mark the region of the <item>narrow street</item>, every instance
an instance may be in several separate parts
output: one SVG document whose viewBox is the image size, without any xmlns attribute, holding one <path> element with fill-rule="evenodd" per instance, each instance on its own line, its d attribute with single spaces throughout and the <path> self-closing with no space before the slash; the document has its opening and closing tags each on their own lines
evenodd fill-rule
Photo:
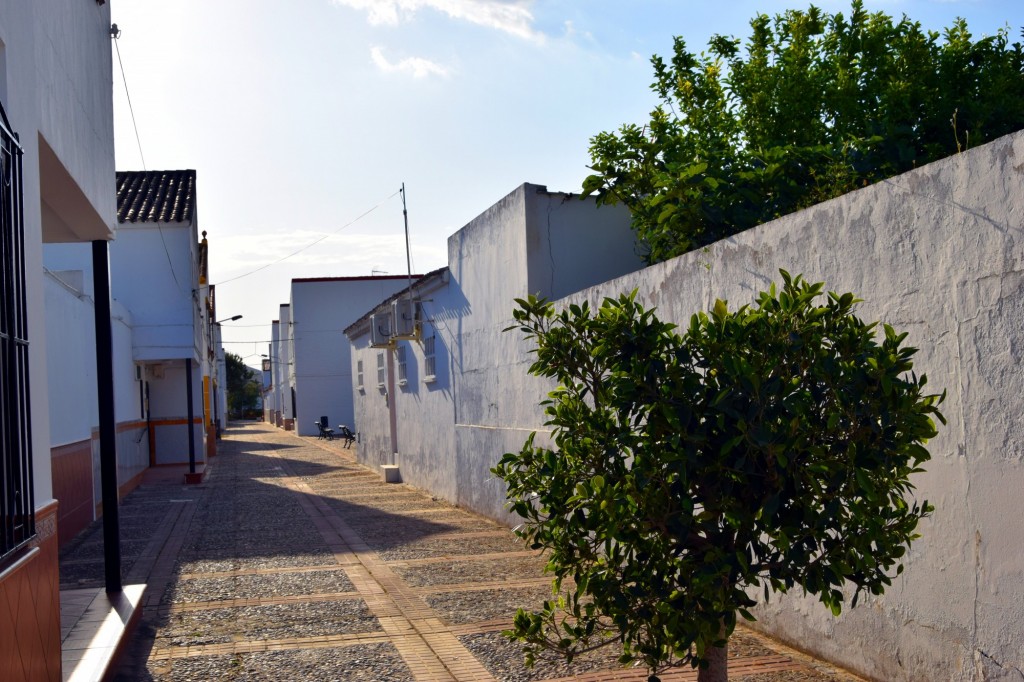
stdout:
<svg viewBox="0 0 1024 682">
<path fill-rule="evenodd" d="M 310 680 L 435 681 L 646 680 L 643 670 L 615 670 L 613 650 L 579 660 L 572 667 L 545 661 L 532 670 L 524 669 L 520 650 L 501 636 L 518 607 L 536 605 L 551 592 L 541 557 L 520 545 L 508 529 L 437 500 L 409 486 L 383 483 L 379 474 L 354 462 L 353 454 L 338 442 L 301 438 L 262 423 L 244 423 L 228 428 L 205 483 L 189 487 L 157 470 L 125 500 L 121 511 L 125 585 L 146 583 L 141 622 L 124 656 L 117 680 Z M 848 680 L 856 679 L 745 630 L 737 632 L 730 645 L 730 677 L 758 682 Z M 102 585 L 101 529 L 96 523 L 61 555 L 62 592 Z M 692 680 L 696 675 L 689 670 L 663 675 L 664 680 Z"/>
</svg>

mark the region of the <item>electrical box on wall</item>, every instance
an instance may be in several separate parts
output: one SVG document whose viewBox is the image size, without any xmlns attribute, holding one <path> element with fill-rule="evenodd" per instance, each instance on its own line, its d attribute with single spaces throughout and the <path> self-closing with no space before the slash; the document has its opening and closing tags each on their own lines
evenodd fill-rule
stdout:
<svg viewBox="0 0 1024 682">
<path fill-rule="evenodd" d="M 375 314 L 371 316 L 370 346 L 376 348 L 387 347 L 390 345 L 392 336 L 392 314 Z"/>
<path fill-rule="evenodd" d="M 392 310 L 394 323 L 393 336 L 397 339 L 413 340 L 418 338 L 417 304 L 412 300 L 408 298 L 401 298 L 392 302 Z"/>
</svg>

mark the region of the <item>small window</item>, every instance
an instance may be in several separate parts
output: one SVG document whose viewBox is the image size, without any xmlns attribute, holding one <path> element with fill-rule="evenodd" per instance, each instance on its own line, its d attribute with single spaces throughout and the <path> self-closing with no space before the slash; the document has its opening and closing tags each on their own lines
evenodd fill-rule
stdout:
<svg viewBox="0 0 1024 682">
<path fill-rule="evenodd" d="M 385 360 L 383 352 L 377 352 L 377 385 L 381 388 L 385 387 L 386 381 L 386 373 Z"/>
<path fill-rule="evenodd" d="M 403 344 L 396 348 L 397 369 L 398 377 L 398 383 L 403 386 L 407 384 L 407 346 Z"/>
<path fill-rule="evenodd" d="M 356 377 L 356 384 L 358 389 L 362 390 L 364 387 L 364 381 L 363 360 L 357 360 Z"/>
<path fill-rule="evenodd" d="M 436 380 L 435 336 L 432 333 L 431 336 L 424 338 L 423 342 L 424 356 L 424 382 L 431 382 Z"/>
</svg>

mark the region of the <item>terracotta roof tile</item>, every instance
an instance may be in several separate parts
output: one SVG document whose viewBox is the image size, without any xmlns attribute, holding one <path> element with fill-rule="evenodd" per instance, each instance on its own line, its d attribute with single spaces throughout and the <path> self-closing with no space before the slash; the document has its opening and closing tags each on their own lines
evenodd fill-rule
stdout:
<svg viewBox="0 0 1024 682">
<path fill-rule="evenodd" d="M 189 222 L 193 220 L 195 212 L 195 194 L 196 170 L 176 170 L 174 171 L 122 171 L 116 173 L 117 195 L 117 213 L 119 222 Z"/>
</svg>

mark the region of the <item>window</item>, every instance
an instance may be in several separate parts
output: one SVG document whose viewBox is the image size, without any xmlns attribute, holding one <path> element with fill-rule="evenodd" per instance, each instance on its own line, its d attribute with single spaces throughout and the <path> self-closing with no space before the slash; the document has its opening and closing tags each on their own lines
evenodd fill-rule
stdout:
<svg viewBox="0 0 1024 682">
<path fill-rule="evenodd" d="M 386 374 L 385 361 L 383 352 L 377 352 L 377 385 L 381 388 L 385 387 L 386 381 Z"/>
<path fill-rule="evenodd" d="M 356 376 L 356 385 L 359 390 L 363 390 L 364 386 L 364 380 L 363 363 L 362 359 L 357 361 Z"/>
<path fill-rule="evenodd" d="M 423 339 L 424 358 L 424 381 L 429 382 L 436 381 L 436 366 L 435 343 L 435 337 L 432 333 L 430 336 Z"/>
<path fill-rule="evenodd" d="M 398 375 L 398 383 L 403 386 L 407 384 L 407 346 L 403 344 L 396 348 L 397 369 Z"/>
<path fill-rule="evenodd" d="M 1 106 L 0 108 L 0 230 L 0 458 L 0 560 L 9 555 L 27 543 L 35 534 L 32 468 L 31 422 L 29 404 L 28 354 L 24 252 L 24 233 L 22 195 L 22 150 Z"/>
</svg>

